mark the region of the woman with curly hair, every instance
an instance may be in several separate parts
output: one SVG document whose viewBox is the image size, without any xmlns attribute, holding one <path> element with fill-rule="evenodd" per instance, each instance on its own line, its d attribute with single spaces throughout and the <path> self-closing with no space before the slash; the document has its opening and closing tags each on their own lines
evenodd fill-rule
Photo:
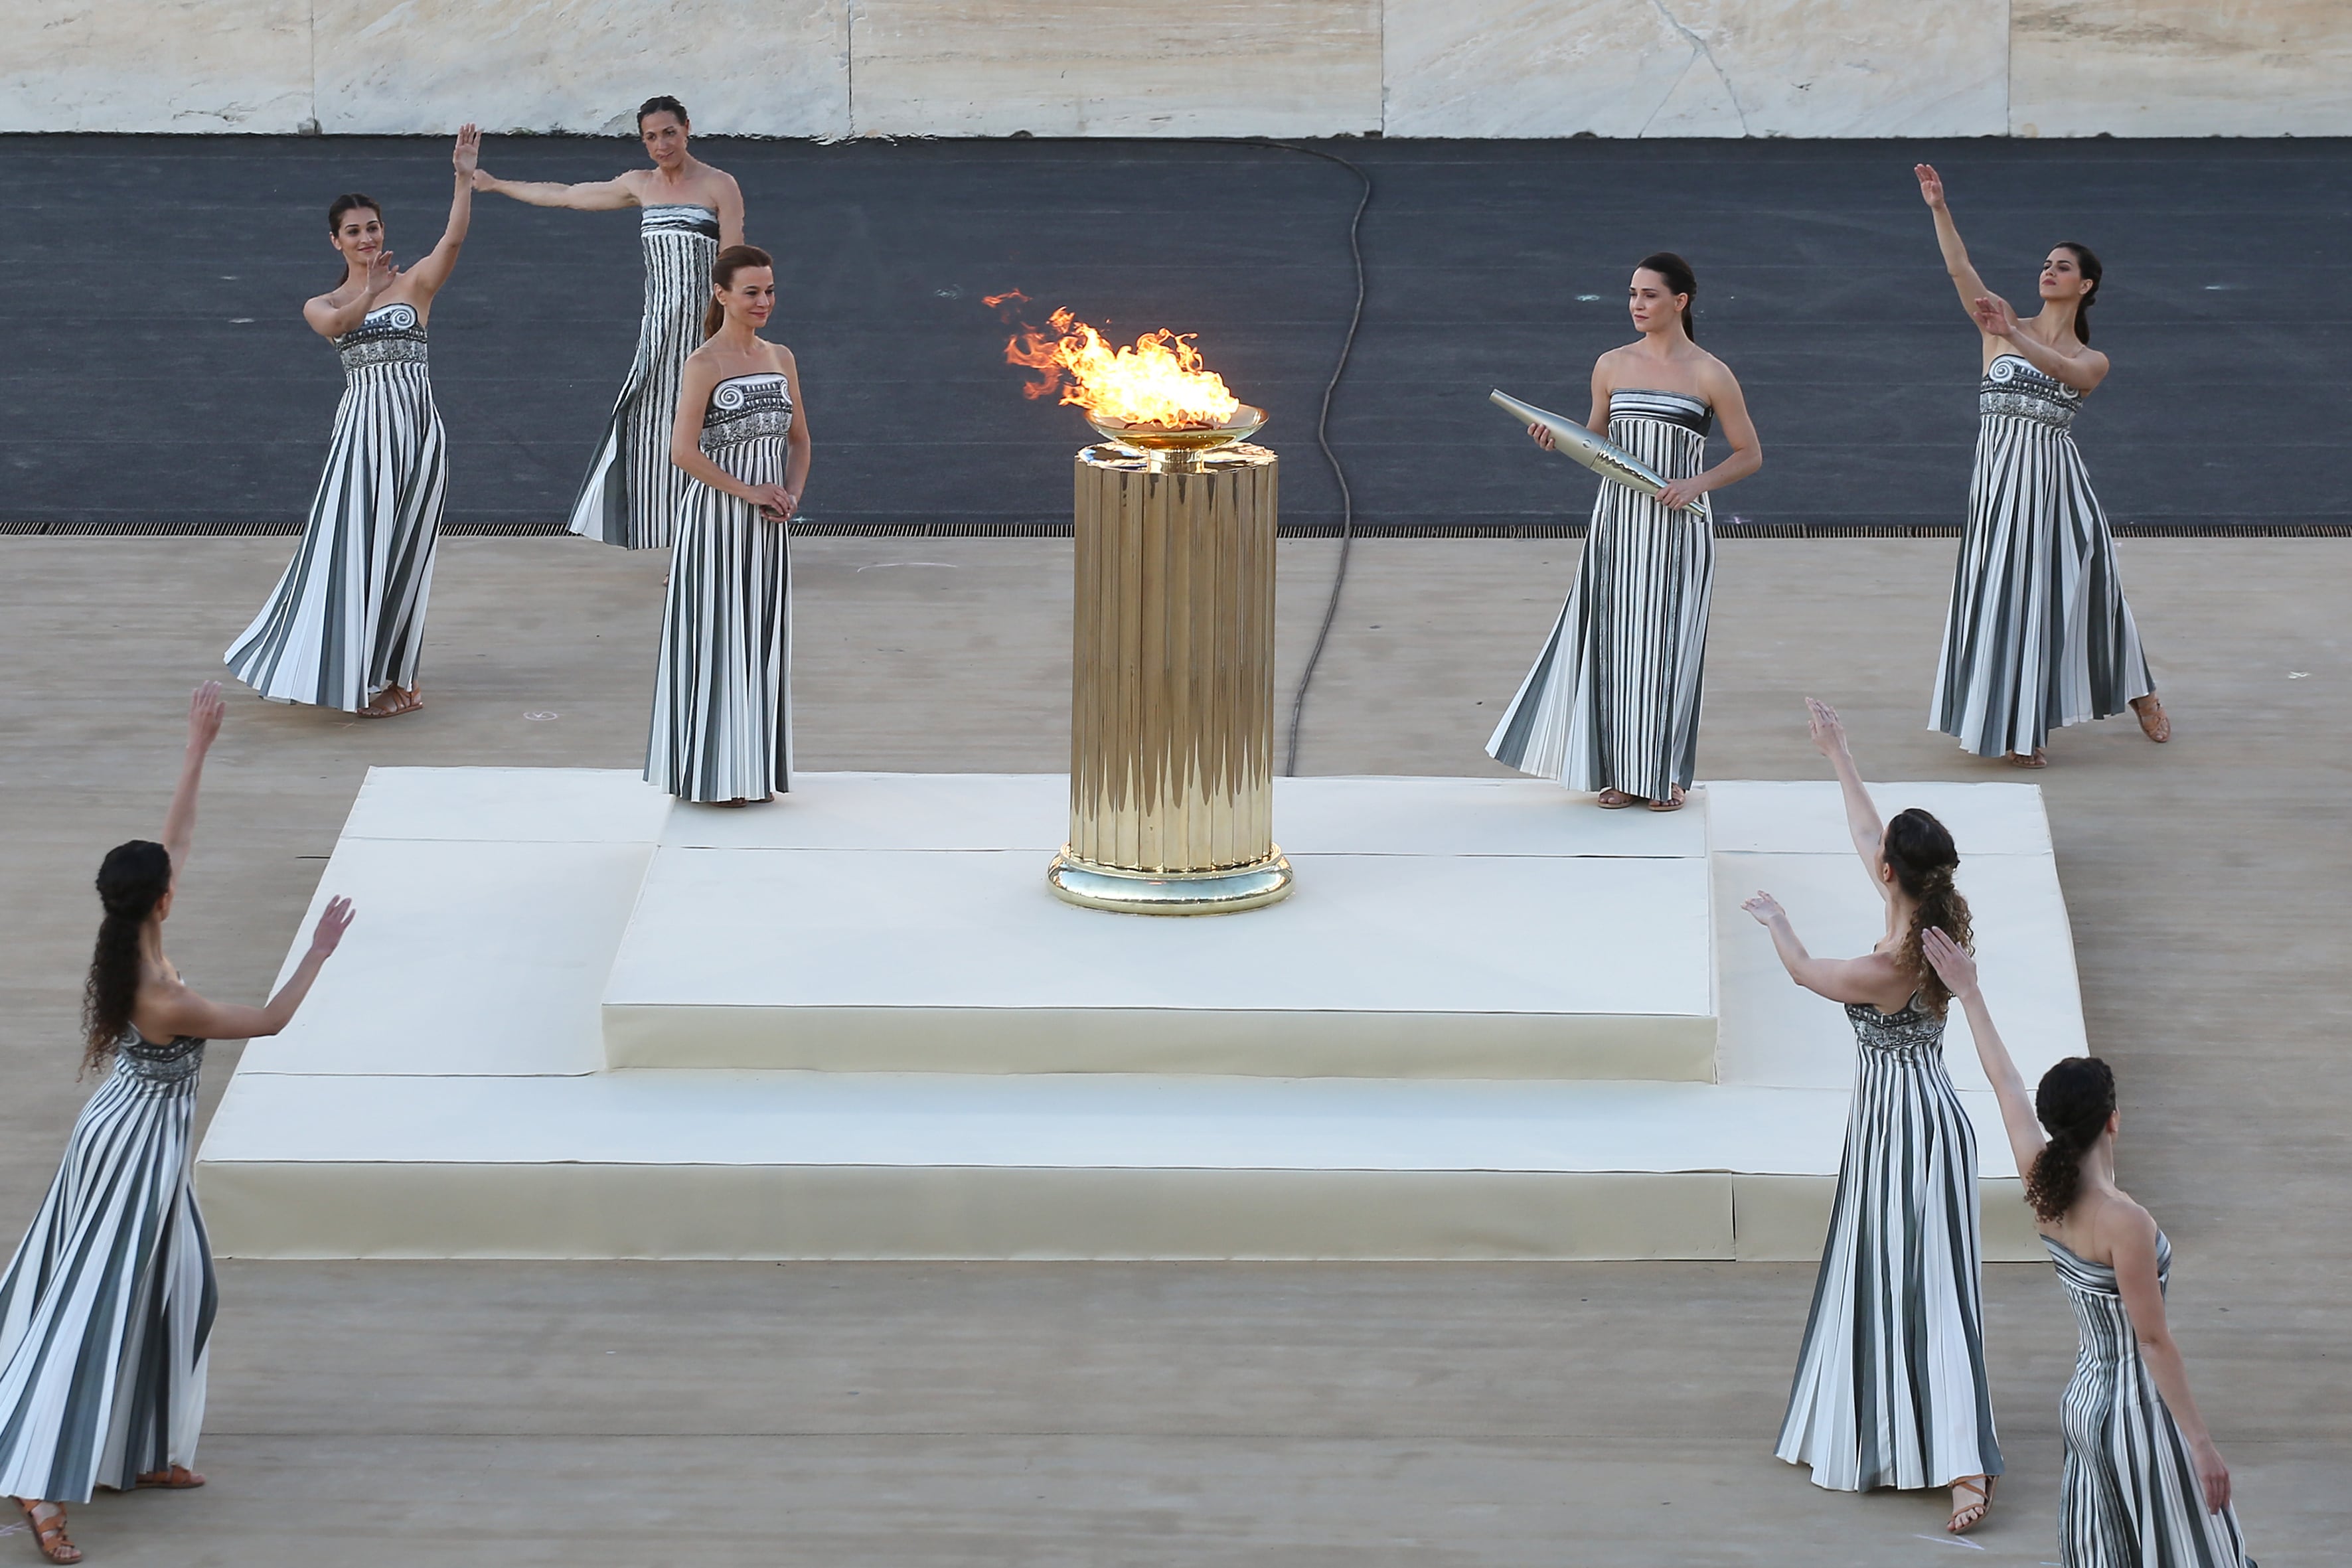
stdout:
<svg viewBox="0 0 2352 1568">
<path fill-rule="evenodd" d="M 1882 825 L 1832 709 L 1807 700 L 1813 743 L 1832 763 L 1842 786 L 1852 840 L 1885 906 L 1885 937 L 1865 955 L 1844 960 L 1811 957 L 1778 901 L 1760 891 L 1742 906 L 1768 929 L 1785 968 L 1799 985 L 1843 1005 L 1858 1043 L 1856 1080 L 1829 1233 L 1776 1455 L 1811 1467 L 1814 1484 L 1832 1489 L 1949 1488 L 1948 1531 L 1965 1533 L 1985 1517 L 2002 1463 L 1993 1421 L 1982 1335 L 1978 1161 L 1973 1130 L 1946 1069 L 1940 1047 L 1950 994 L 1925 956 L 1924 934 L 1934 928 L 1969 939 L 1969 910 L 1954 880 L 1958 858 L 1949 832 L 1930 813 L 1910 808 Z"/>
<path fill-rule="evenodd" d="M 160 843 L 134 839 L 108 852 L 95 881 L 104 912 L 85 990 L 85 1068 L 111 1068 L 78 1118 L 54 1184 L 0 1283 L 0 1488 L 28 1517 L 37 1547 L 50 1563 L 73 1563 L 82 1556 L 66 1536 L 66 1502 L 88 1502 L 95 1488 L 198 1488 L 205 1479 L 190 1468 L 203 1418 L 208 1338 L 216 1302 L 213 1268 L 191 1178 L 197 1075 L 207 1039 L 274 1036 L 287 1026 L 352 919 L 349 900 L 331 900 L 299 968 L 265 1007 L 215 1003 L 195 993 L 163 953 L 163 934 L 193 835 L 202 766 L 225 712 L 216 682 L 205 682 L 191 698 L 185 758 Z"/>
<path fill-rule="evenodd" d="M 2097 1058 L 2067 1058 L 2047 1070 L 2031 1099 L 1988 1011 L 1969 952 L 1941 930 L 1928 930 L 1923 948 L 1944 987 L 1961 1004 L 2000 1110 L 2039 1230 L 2075 1311 L 2079 1339 L 2079 1363 L 2060 1404 L 2064 1456 L 2060 1504 L 2060 1551 L 2063 1568 L 2106 1568 L 2121 1564 L 2197 1564 L 2203 1568 L 2245 1568 L 2249 1563 L 2231 1500 L 2231 1479 L 2189 1392 L 2183 1357 L 2168 1332 L 2165 1300 L 2171 1262 L 2171 1246 L 2154 1218 L 2115 1183 L 2115 1150 L 2120 1124 L 2113 1071 Z"/>
</svg>

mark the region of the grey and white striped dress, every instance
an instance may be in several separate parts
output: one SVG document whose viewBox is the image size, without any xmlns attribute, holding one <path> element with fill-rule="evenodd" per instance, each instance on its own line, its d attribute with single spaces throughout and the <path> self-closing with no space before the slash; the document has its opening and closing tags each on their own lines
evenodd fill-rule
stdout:
<svg viewBox="0 0 2352 1568">
<path fill-rule="evenodd" d="M 1980 428 L 1970 489 L 1969 520 L 1956 571 L 1928 724 L 1981 757 L 2033 752 L 2053 729 L 2124 713 L 2133 700 L 2154 691 L 2153 679 L 2121 586 L 2112 535 L 2070 430 L 2085 395 L 2046 375 L 2019 355 L 1997 355 L 1979 385 Z"/>
<path fill-rule="evenodd" d="M 2144 1361 L 2112 1267 L 2084 1260 L 2047 1235 L 2042 1238 L 2075 1311 L 2079 1335 L 2078 1364 L 2062 1399 L 2061 1415 L 2065 1454 L 2060 1497 L 2060 1550 L 2063 1568 L 2252 1568 L 2233 1509 L 2207 1512 L 2189 1451 Z M 2172 1249 L 2159 1231 L 2157 1259 L 2159 1287 L 2168 1286 Z"/>
<path fill-rule="evenodd" d="M 1916 999 L 1890 1016 L 1866 1005 L 1845 1007 L 1858 1044 L 1857 1074 L 1833 1210 L 1776 1455 L 1811 1468 L 1814 1484 L 1838 1490 L 1944 1487 L 1959 1479 L 2002 1473 L 1983 1351 L 1977 1149 L 1972 1127 L 1947 1073 L 1942 1054 L 1943 1017 L 1923 1010 Z"/>
<path fill-rule="evenodd" d="M 429 592 L 446 491 L 446 438 L 430 384 L 425 327 L 414 305 L 378 305 L 351 332 L 334 341 L 348 379 L 336 416 L 326 466 L 294 556 L 262 610 L 224 656 L 229 671 L 267 699 L 356 711 L 388 685 L 414 688 L 417 681 Z"/>
<path fill-rule="evenodd" d="M 0 1495 L 69 1502 L 87 1501 L 97 1485 L 128 1490 L 140 1474 L 193 1463 L 204 1413 L 208 1340 L 217 1303 L 212 1261 L 192 1182 L 193 1130 L 204 1041 L 186 1037 L 154 1045 L 132 1033 L 119 1047 L 114 1068 L 79 1113 L 53 1184 L 0 1284 Z"/>
<path fill-rule="evenodd" d="M 702 327 L 720 230 L 717 212 L 699 205 L 677 204 L 643 207 L 640 226 L 646 269 L 639 342 L 604 438 L 570 513 L 570 532 L 628 549 L 663 548 L 672 544 L 690 480 L 669 459 L 669 443 L 685 360 L 704 342 Z"/>
<path fill-rule="evenodd" d="M 1585 792 L 1615 788 L 1635 796 L 1660 801 L 1693 781 L 1715 551 L 1709 501 L 1671 513 L 1639 490 L 1602 480 L 1575 582 L 1549 638 L 1487 743 L 1488 753 L 1512 768 Z M 1705 402 L 1679 393 L 1624 389 L 1612 393 L 1609 437 L 1670 480 L 1701 472 L 1712 414 Z"/>
<path fill-rule="evenodd" d="M 761 801 L 790 788 L 790 524 L 769 519 L 749 504 L 692 479 L 667 592 L 645 778 L 691 802 Z M 793 410 L 785 376 L 765 373 L 728 378 L 713 389 L 699 447 L 721 468 L 750 484 L 782 484 Z"/>
</svg>

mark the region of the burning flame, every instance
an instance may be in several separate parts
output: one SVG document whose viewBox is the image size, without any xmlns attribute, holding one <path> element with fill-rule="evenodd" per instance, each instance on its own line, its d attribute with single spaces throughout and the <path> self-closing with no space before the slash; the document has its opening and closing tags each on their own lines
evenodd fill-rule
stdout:
<svg viewBox="0 0 2352 1568">
<path fill-rule="evenodd" d="M 1214 426 L 1224 422 L 1243 405 L 1218 374 L 1205 371 L 1191 336 L 1164 329 L 1141 335 L 1131 347 L 1112 345 L 1092 326 L 1077 321 L 1068 309 L 1056 309 L 1050 317 L 1051 335 L 1024 325 L 1005 347 L 1007 363 L 1039 372 L 1040 379 L 1024 387 L 1032 399 L 1060 391 L 1059 404 L 1076 405 L 1104 421 L 1178 428 Z M 1016 292 L 987 298 L 990 307 L 1024 297 Z"/>
</svg>

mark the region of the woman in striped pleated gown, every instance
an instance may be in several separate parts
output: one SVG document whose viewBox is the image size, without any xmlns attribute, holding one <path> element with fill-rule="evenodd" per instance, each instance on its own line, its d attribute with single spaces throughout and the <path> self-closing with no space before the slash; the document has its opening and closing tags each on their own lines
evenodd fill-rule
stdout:
<svg viewBox="0 0 2352 1568">
<path fill-rule="evenodd" d="M 2231 1503 L 2231 1478 L 2190 1394 L 2183 1358 L 2168 1328 L 2166 1300 L 2172 1258 L 2170 1244 L 2151 1215 L 2116 1185 L 2115 1150 L 2120 1126 L 2113 1070 L 2098 1058 L 2067 1058 L 2049 1068 L 2031 1099 L 1986 1007 L 1971 957 L 1940 930 L 1928 931 L 1924 949 L 1948 990 L 1962 1005 L 2002 1118 L 2037 1225 L 2078 1321 L 2079 1361 L 2060 1405 L 2064 1455 L 2060 1500 L 2060 1563 L 2071 1568 L 2252 1568 Z"/>
<path fill-rule="evenodd" d="M 638 208 L 646 273 L 639 342 L 604 437 L 570 511 L 569 529 L 575 534 L 632 550 L 669 548 L 687 500 L 686 477 L 669 460 L 668 445 L 685 362 L 701 342 L 700 319 L 708 298 L 709 268 L 719 250 L 742 243 L 743 199 L 734 178 L 690 154 L 688 110 L 677 99 L 664 94 L 646 100 L 637 112 L 638 133 L 654 167 L 629 171 L 611 180 L 571 184 L 499 180 L 484 172 L 476 174 L 475 187 L 541 206 L 596 211 Z"/>
<path fill-rule="evenodd" d="M 1597 805 L 1613 810 L 1643 802 L 1653 812 L 1679 810 L 1693 780 L 1714 559 L 1709 493 L 1758 470 L 1762 454 L 1737 379 L 1724 363 L 1694 342 L 1689 311 L 1697 286 L 1686 262 L 1669 252 L 1646 258 L 1632 275 L 1628 307 L 1641 340 L 1601 354 L 1593 369 L 1589 427 L 1635 455 L 1670 483 L 1656 499 L 1605 479 L 1600 486 L 1577 577 L 1548 642 L 1488 742 L 1488 754 L 1522 773 L 1558 779 L 1570 790 L 1597 792 Z M 1704 468 L 1706 437 L 1717 417 L 1733 449 L 1720 464 Z M 1549 433 L 1533 426 L 1537 445 L 1551 448 Z"/>
<path fill-rule="evenodd" d="M 1858 1041 L 1856 1079 L 1829 1230 L 1776 1455 L 1811 1468 L 1814 1484 L 1834 1490 L 1950 1488 L 1949 1531 L 1962 1533 L 1985 1517 L 2002 1463 L 1991 1413 L 1983 1341 L 1977 1152 L 1972 1126 L 1948 1077 L 1940 1048 L 1949 993 L 1925 957 L 1925 932 L 1937 928 L 1969 939 L 1969 910 L 1953 881 L 1958 857 L 1948 830 L 1929 813 L 1910 808 L 1882 826 L 1833 710 L 1808 699 L 1811 735 L 1839 777 L 1852 840 L 1885 906 L 1885 935 L 1867 955 L 1843 960 L 1811 958 L 1779 903 L 1761 891 L 1743 906 L 1766 928 L 1795 983 L 1843 1005 Z"/>
<path fill-rule="evenodd" d="M 205 1482 L 191 1468 L 202 1422 L 208 1340 L 216 1303 L 213 1269 L 191 1177 L 197 1076 L 206 1040 L 272 1036 L 285 1027 L 351 921 L 348 901 L 331 900 L 297 972 L 263 1008 L 212 1003 L 187 986 L 163 951 L 163 927 L 188 858 L 204 761 L 224 715 L 217 683 L 205 683 L 191 698 L 185 757 L 160 842 L 130 841 L 108 852 L 96 880 L 104 912 L 86 986 L 86 1066 L 109 1071 L 76 1121 L 56 1179 L 0 1283 L 0 1490 L 26 1513 L 37 1547 L 54 1563 L 80 1560 L 66 1534 L 66 1504 L 88 1502 L 95 1489 L 194 1488 Z"/>
<path fill-rule="evenodd" d="M 446 486 L 445 432 L 431 391 L 425 330 L 434 298 L 449 279 L 467 232 L 479 138 L 470 123 L 459 132 L 455 151 L 456 187 L 446 231 L 433 251 L 405 272 L 394 266 L 378 203 L 361 194 L 338 196 L 329 211 L 330 241 L 345 260 L 345 277 L 337 289 L 305 303 L 304 320 L 337 348 L 346 376 L 323 474 L 294 556 L 262 610 L 224 657 L 230 672 L 268 700 L 320 705 L 372 718 L 396 716 L 422 707 L 418 680 L 425 623 Z"/>
<path fill-rule="evenodd" d="M 2133 710 L 2148 740 L 2164 743 L 2171 734 L 2119 577 L 2112 535 L 2069 430 L 2084 398 L 2105 378 L 2110 362 L 2090 347 L 2089 319 L 2104 270 L 2095 254 L 2080 243 L 2063 242 L 2047 255 L 2039 278 L 2040 312 L 2024 321 L 1976 274 L 1946 203 L 1942 182 L 1931 165 L 1915 169 L 1951 278 L 1981 337 L 1980 421 L 1967 523 L 1949 603 L 1929 722 L 1976 754 L 2028 768 L 2047 765 L 2045 742 L 2051 730 Z"/>
<path fill-rule="evenodd" d="M 774 309 L 773 261 L 764 250 L 742 245 L 722 252 L 711 268 L 705 344 L 687 362 L 671 440 L 670 456 L 690 482 L 666 606 L 645 777 L 683 800 L 732 806 L 767 800 L 790 789 L 790 526 L 812 464 L 810 439 L 793 353 L 757 336 Z"/>
</svg>

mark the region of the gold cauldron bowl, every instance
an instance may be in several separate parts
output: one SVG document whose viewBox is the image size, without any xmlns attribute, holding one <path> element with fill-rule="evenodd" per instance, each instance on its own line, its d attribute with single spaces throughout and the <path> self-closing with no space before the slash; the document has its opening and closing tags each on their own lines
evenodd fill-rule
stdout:
<svg viewBox="0 0 2352 1568">
<path fill-rule="evenodd" d="M 1246 440 L 1268 421 L 1265 410 L 1244 405 L 1215 425 L 1177 426 L 1151 424 L 1131 424 L 1087 415 L 1088 424 L 1108 442 L 1144 453 L 1155 467 L 1185 467 L 1196 462 L 1202 454 Z"/>
</svg>

